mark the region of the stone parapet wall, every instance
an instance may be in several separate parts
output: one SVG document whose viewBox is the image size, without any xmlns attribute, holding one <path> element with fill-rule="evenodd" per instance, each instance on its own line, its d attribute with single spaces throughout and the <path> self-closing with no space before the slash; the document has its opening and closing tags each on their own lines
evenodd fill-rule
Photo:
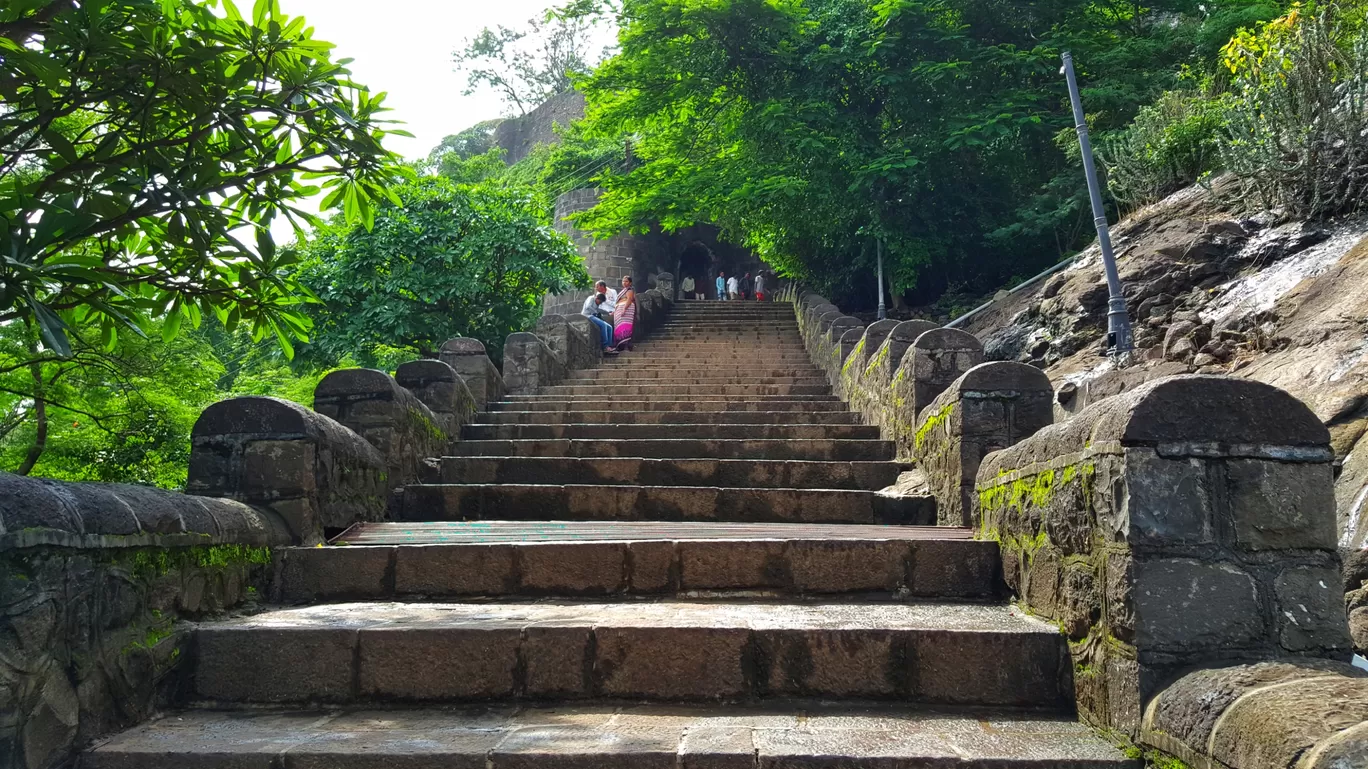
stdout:
<svg viewBox="0 0 1368 769">
<path fill-rule="evenodd" d="M 328 530 L 341 530 L 359 521 L 374 521 L 383 519 L 391 486 L 386 456 L 360 436 L 334 420 L 291 402 L 268 397 L 250 396 L 215 403 L 202 413 L 193 430 L 187 489 L 190 494 L 230 498 L 273 511 L 285 521 L 297 542 L 304 544 L 320 543 Z"/>
<path fill-rule="evenodd" d="M 418 481 L 423 460 L 442 455 L 453 437 L 442 426 L 440 421 L 424 402 L 384 371 L 357 368 L 335 371 L 324 377 L 315 388 L 314 407 L 315 413 L 334 420 L 363 438 L 378 450 L 386 462 L 389 488 L 393 490 Z"/>
<path fill-rule="evenodd" d="M 504 381 L 510 394 L 535 394 L 539 388 L 556 384 L 564 378 L 567 371 L 566 362 L 536 334 L 528 332 L 518 332 L 508 336 L 504 349 Z"/>
<path fill-rule="evenodd" d="M 231 500 L 192 496 L 141 486 L 48 481 L 0 473 L 0 640 L 0 766 L 22 769 L 51 769 L 70 765 L 75 752 L 89 741 L 140 722 L 177 698 L 188 682 L 189 632 L 182 620 L 200 618 L 240 606 L 266 590 L 272 548 L 290 544 L 293 534 L 278 515 Z"/>
<path fill-rule="evenodd" d="M 1268 767 L 1293 767 L 1297 769 L 1357 769 L 1368 766 L 1368 672 L 1337 661 L 1292 659 L 1201 670 L 1184 675 L 1151 700 L 1144 716 L 1140 742 L 1176 757 L 1191 766 L 1203 769 L 1264 769 Z"/>
<path fill-rule="evenodd" d="M 455 338 L 444 343 L 439 353 L 440 360 L 448 364 L 462 379 L 471 393 L 479 410 L 483 410 L 489 403 L 502 399 L 506 391 L 501 373 L 489 358 L 485 346 L 480 341 L 469 338 Z"/>
<path fill-rule="evenodd" d="M 928 480 L 931 492 L 937 499 L 938 525 L 969 526 L 975 524 L 974 514 L 976 498 L 975 483 L 982 460 L 991 453 L 1018 443 L 1050 424 L 1052 413 L 1052 391 L 1048 378 L 1038 369 L 1024 364 L 1008 362 L 991 362 L 976 366 L 958 378 L 925 407 L 912 432 L 911 455 Z M 898 419 L 912 415 L 911 404 L 904 404 L 897 414 Z M 894 432 L 907 433 L 906 428 Z"/>
<path fill-rule="evenodd" d="M 459 438 L 461 427 L 470 422 L 480 409 L 468 387 L 451 366 L 439 360 L 426 359 L 404 363 L 396 369 L 395 379 L 400 386 L 410 391 L 430 409 L 440 427 L 447 435 L 450 442 L 454 442 Z"/>
<path fill-rule="evenodd" d="M 864 372 L 872 355 L 899 323 L 893 320 L 883 320 L 874 323 L 865 328 L 861 338 L 842 365 L 838 392 L 843 393 L 852 411 L 863 414 L 871 410 L 874 393 L 864 383 Z"/>
<path fill-rule="evenodd" d="M 1175 676 L 1192 667 L 1287 658 L 1349 659 L 1350 645 L 1340 589 L 1329 433 L 1309 409 L 1283 391 L 1252 381 L 1219 377 L 1187 376 L 1159 380 L 1089 407 L 1070 420 L 1047 427 L 1014 446 L 986 456 L 978 472 L 976 522 L 981 536 L 1000 542 L 1006 582 L 1031 612 L 1059 623 L 1071 642 L 1077 707 L 1087 721 L 1134 738 L 1141 732 L 1141 707 Z"/>
<path fill-rule="evenodd" d="M 534 332 L 550 349 L 558 355 L 568 369 L 572 370 L 589 368 L 595 366 L 601 358 L 601 341 L 597 331 L 588 318 L 582 315 L 545 315 L 537 321 Z"/>
</svg>

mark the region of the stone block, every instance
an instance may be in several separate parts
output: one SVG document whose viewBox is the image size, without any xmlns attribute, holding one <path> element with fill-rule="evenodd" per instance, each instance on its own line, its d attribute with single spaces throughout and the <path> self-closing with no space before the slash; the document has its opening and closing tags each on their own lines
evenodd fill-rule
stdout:
<svg viewBox="0 0 1368 769">
<path fill-rule="evenodd" d="M 904 541 L 843 541 L 834 540 L 796 540 L 788 542 L 787 561 L 794 589 L 804 593 L 825 594 L 867 591 L 897 591 L 906 580 L 909 545 Z"/>
<path fill-rule="evenodd" d="M 711 589 L 749 589 L 786 586 L 790 580 L 784 542 L 779 541 L 685 540 L 676 544 L 679 559 L 681 590 Z"/>
<path fill-rule="evenodd" d="M 1119 520 L 1128 523 L 1129 542 L 1133 545 L 1167 546 L 1207 544 L 1214 541 L 1214 521 L 1211 508 L 1212 496 L 1207 470 L 1207 462 L 1196 458 L 1168 459 L 1159 457 L 1152 449 L 1129 449 L 1126 453 L 1126 496 Z"/>
<path fill-rule="evenodd" d="M 409 545 L 397 548 L 395 562 L 395 593 L 400 596 L 493 596 L 510 594 L 517 591 L 518 581 L 514 557 L 515 546 L 509 544 L 492 545 Z"/>
<path fill-rule="evenodd" d="M 575 543 L 529 543 L 519 548 L 521 586 L 524 591 L 534 593 L 567 594 L 605 594 L 619 592 L 626 586 L 626 545 L 620 542 L 579 542 Z"/>
<path fill-rule="evenodd" d="M 1339 590 L 1338 571 L 1331 568 L 1292 567 L 1282 571 L 1275 579 L 1274 588 L 1278 608 L 1275 616 L 1280 626 L 1279 640 L 1283 648 L 1292 652 L 1348 653 L 1353 647 L 1349 635 L 1342 595 Z"/>
<path fill-rule="evenodd" d="M 627 544 L 627 555 L 629 566 L 629 590 L 635 594 L 669 592 L 677 583 L 677 573 L 674 542 L 665 541 L 636 541 Z"/>
<path fill-rule="evenodd" d="M 1335 676 L 1299 680 L 1250 692 L 1229 707 L 1218 722 L 1210 740 L 1210 756 L 1229 766 L 1238 767 L 1293 766 L 1301 756 L 1321 742 L 1352 726 L 1368 721 L 1368 679 Z"/>
<path fill-rule="evenodd" d="M 211 630 L 200 629 L 195 635 L 196 653 L 195 657 L 194 688 L 197 696 L 206 700 L 263 702 L 272 703 L 318 701 L 343 702 L 351 699 L 357 631 L 339 628 L 297 629 L 215 627 Z"/>
<path fill-rule="evenodd" d="M 596 670 L 599 676 L 598 687 L 600 694 L 608 697 L 704 700 L 742 696 L 746 691 L 746 678 L 742 664 L 743 652 L 750 639 L 750 631 L 737 628 L 662 627 L 606 627 L 597 629 Z"/>
<path fill-rule="evenodd" d="M 1060 637 L 1042 633 L 1021 635 L 942 631 L 916 633 L 910 640 L 907 656 L 912 695 L 929 703 L 1049 707 L 1061 705 L 1067 696 L 1060 688 L 1061 665 L 1067 664 L 1067 652 Z"/>
<path fill-rule="evenodd" d="M 1263 636 L 1265 629 L 1256 582 L 1251 575 L 1234 564 L 1223 562 L 1205 562 L 1192 559 L 1161 559 L 1157 560 L 1137 560 L 1134 564 L 1134 597 L 1137 643 L 1148 648 L 1190 651 L 1201 648 L 1213 649 L 1243 646 L 1255 643 Z"/>
<path fill-rule="evenodd" d="M 300 496 L 317 491 L 317 478 L 315 472 L 316 450 L 314 444 L 301 440 L 290 439 L 286 440 L 257 440 L 244 445 L 242 455 L 242 484 L 248 493 L 288 496 Z"/>
<path fill-rule="evenodd" d="M 1238 546 L 1250 550 L 1293 549 L 1316 549 L 1333 551 L 1337 545 L 1333 472 L 1330 463 L 1287 463 L 1253 459 L 1230 459 L 1226 464 L 1229 500 Z"/>
<path fill-rule="evenodd" d="M 985 541 L 965 542 L 945 540 L 925 540 L 912 542 L 909 568 L 908 587 L 912 595 L 931 598 L 987 598 L 996 596 L 1001 571 L 998 543 Z"/>
<path fill-rule="evenodd" d="M 591 631 L 586 628 L 562 628 L 532 626 L 524 629 L 520 652 L 525 671 L 524 693 L 531 698 L 553 698 L 582 697 L 592 694 L 591 672 L 593 663 L 590 642 Z"/>
<path fill-rule="evenodd" d="M 396 549 L 391 547 L 329 547 L 325 548 L 289 548 L 276 551 L 276 557 L 281 563 L 280 579 L 281 593 L 280 600 L 289 603 L 304 603 L 322 600 L 356 600 L 375 599 L 388 595 L 392 589 L 388 577 L 391 563 Z"/>
<path fill-rule="evenodd" d="M 902 657 L 902 636 L 886 631 L 801 630 L 795 631 L 759 630 L 755 636 L 761 659 L 768 662 L 762 696 L 804 696 L 854 698 L 887 698 L 906 690 L 907 682 L 897 661 Z"/>
<path fill-rule="evenodd" d="M 520 640 L 520 629 L 399 627 L 360 630 L 357 660 L 361 696 L 417 701 L 433 701 L 455 699 L 479 699 L 511 696 L 514 690 L 514 677 Z"/>
</svg>

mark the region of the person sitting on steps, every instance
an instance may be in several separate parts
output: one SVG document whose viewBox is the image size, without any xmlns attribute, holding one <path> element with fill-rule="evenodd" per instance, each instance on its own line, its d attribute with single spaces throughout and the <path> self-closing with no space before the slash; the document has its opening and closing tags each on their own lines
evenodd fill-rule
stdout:
<svg viewBox="0 0 1368 769">
<path fill-rule="evenodd" d="M 587 298 L 582 308 L 581 314 L 589 318 L 590 322 L 597 327 L 600 332 L 603 352 L 607 354 L 617 354 L 613 341 L 613 327 L 598 316 L 600 309 L 606 302 L 606 293 L 598 292 Z"/>
</svg>

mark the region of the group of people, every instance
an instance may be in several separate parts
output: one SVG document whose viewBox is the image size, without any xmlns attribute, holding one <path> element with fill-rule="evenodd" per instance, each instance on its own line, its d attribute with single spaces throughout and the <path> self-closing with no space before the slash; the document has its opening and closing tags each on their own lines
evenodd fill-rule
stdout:
<svg viewBox="0 0 1368 769">
<path fill-rule="evenodd" d="M 749 300 L 764 301 L 764 279 L 762 274 L 756 274 L 753 279 L 749 272 L 739 279 L 735 276 L 728 278 L 724 272 L 719 272 L 715 282 L 717 300 Z M 705 299 L 705 295 L 692 276 L 684 278 L 681 288 L 685 297 L 700 300 Z"/>
<path fill-rule="evenodd" d="M 631 276 L 624 276 L 621 283 L 622 291 L 613 290 L 602 279 L 596 283 L 595 292 L 584 301 L 581 314 L 587 317 L 600 330 L 603 353 L 613 355 L 630 348 L 637 309 L 636 299 Z"/>
</svg>

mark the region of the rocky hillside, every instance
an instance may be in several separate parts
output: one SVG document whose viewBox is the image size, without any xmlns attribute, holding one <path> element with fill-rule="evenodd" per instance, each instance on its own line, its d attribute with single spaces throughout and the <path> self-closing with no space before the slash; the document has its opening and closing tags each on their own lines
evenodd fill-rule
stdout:
<svg viewBox="0 0 1368 769">
<path fill-rule="evenodd" d="M 1072 413 L 1088 403 L 1156 377 L 1185 372 L 1218 373 L 1251 378 L 1283 388 L 1305 401 L 1329 427 L 1337 457 L 1336 499 L 1342 548 L 1346 557 L 1346 588 L 1359 648 L 1368 649 L 1368 531 L 1368 439 L 1368 215 L 1314 223 L 1284 220 L 1271 212 L 1250 213 L 1218 183 L 1211 188 L 1191 187 L 1134 214 L 1112 229 L 1121 273 L 1136 330 L 1137 351 L 1130 365 L 1118 368 L 1100 353 L 1105 326 L 1107 290 L 1095 245 L 1066 269 L 1000 300 L 964 324 L 984 341 L 989 358 L 1027 361 L 1045 369 L 1056 386 L 1058 411 Z"/>
</svg>

